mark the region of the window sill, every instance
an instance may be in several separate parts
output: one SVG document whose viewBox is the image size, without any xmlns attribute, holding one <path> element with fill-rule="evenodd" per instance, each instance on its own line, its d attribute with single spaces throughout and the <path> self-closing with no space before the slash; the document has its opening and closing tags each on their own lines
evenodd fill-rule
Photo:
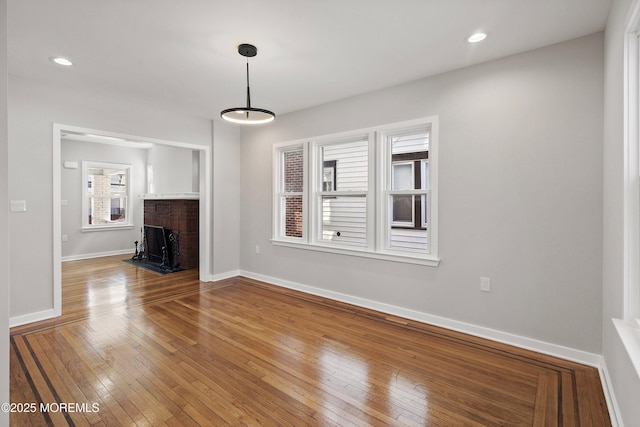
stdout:
<svg viewBox="0 0 640 427">
<path fill-rule="evenodd" d="M 626 321 L 614 318 L 612 320 L 635 369 L 637 375 L 640 379 L 640 325 L 636 322 Z"/>
<path fill-rule="evenodd" d="M 279 246 L 300 249 L 351 256 L 355 256 L 374 259 L 413 264 L 435 267 L 439 265 L 440 259 L 429 256 L 431 255 L 419 256 L 405 255 L 367 251 L 350 248 L 340 248 L 333 246 L 314 245 L 289 241 L 277 240 L 272 239 L 271 241 L 274 246 Z"/>
<path fill-rule="evenodd" d="M 126 224 L 122 225 L 111 225 L 99 226 L 83 227 L 81 228 L 81 232 L 107 231 L 120 230 L 128 230 L 133 229 L 133 225 L 129 224 Z"/>
</svg>

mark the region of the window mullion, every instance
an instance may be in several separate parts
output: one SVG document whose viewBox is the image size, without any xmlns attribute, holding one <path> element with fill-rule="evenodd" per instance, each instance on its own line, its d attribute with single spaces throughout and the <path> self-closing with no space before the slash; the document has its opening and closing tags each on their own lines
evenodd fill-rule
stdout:
<svg viewBox="0 0 640 427">
<path fill-rule="evenodd" d="M 376 176 L 376 154 L 375 133 L 372 131 L 368 133 L 368 157 L 367 161 L 368 177 L 368 189 L 366 197 L 366 205 L 367 213 L 366 218 L 367 240 L 367 248 L 372 251 L 377 247 L 376 236 L 376 230 L 375 226 L 377 198 L 375 190 Z"/>
<path fill-rule="evenodd" d="M 307 198 L 309 209 L 307 217 L 309 225 L 309 230 L 308 243 L 317 244 L 320 226 L 319 222 L 321 218 L 318 214 L 319 209 L 318 205 L 317 194 L 318 179 L 317 175 L 319 172 L 317 169 L 316 165 L 319 161 L 319 149 L 318 144 L 314 141 L 308 142 L 308 156 L 307 163 L 308 167 L 307 182 L 308 193 Z"/>
<path fill-rule="evenodd" d="M 311 242 L 311 234 L 309 217 L 310 207 L 310 196 L 309 198 L 310 191 L 309 174 L 308 172 L 310 166 L 309 143 L 308 141 L 303 143 L 302 147 L 303 151 L 303 167 L 305 172 L 303 175 L 303 192 L 302 196 L 303 202 L 303 241 L 307 243 Z"/>
<path fill-rule="evenodd" d="M 375 131 L 375 145 L 374 150 L 376 155 L 375 162 L 376 176 L 374 193 L 376 197 L 375 210 L 375 243 L 374 250 L 377 252 L 382 252 L 386 240 L 385 233 L 385 217 L 386 196 L 385 192 L 386 166 L 385 158 L 389 157 L 385 155 L 386 151 L 386 144 L 383 132 Z"/>
</svg>

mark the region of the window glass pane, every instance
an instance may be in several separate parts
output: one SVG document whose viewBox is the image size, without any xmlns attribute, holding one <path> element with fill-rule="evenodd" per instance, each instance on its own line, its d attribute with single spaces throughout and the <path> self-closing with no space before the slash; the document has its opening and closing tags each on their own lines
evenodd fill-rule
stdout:
<svg viewBox="0 0 640 427">
<path fill-rule="evenodd" d="M 111 201 L 110 218 L 111 222 L 119 223 L 124 222 L 126 215 L 126 198 L 112 198 Z"/>
<path fill-rule="evenodd" d="M 423 160 L 421 163 L 422 168 L 421 173 L 421 188 L 424 189 L 428 189 L 429 187 L 429 165 L 428 160 Z"/>
<path fill-rule="evenodd" d="M 321 163 L 324 171 L 324 165 L 335 164 L 335 173 L 334 190 L 341 191 L 367 191 L 368 187 L 368 140 L 357 141 L 327 145 L 321 148 L 322 154 Z"/>
<path fill-rule="evenodd" d="M 395 249 L 428 250 L 428 246 L 427 231 L 422 229 L 408 228 L 392 228 L 390 235 L 390 247 Z"/>
<path fill-rule="evenodd" d="M 416 196 L 396 195 L 391 197 L 394 204 L 394 216 L 397 212 L 407 215 L 403 217 L 394 218 L 394 222 L 390 230 L 389 247 L 396 249 L 419 250 L 428 250 L 428 232 L 426 228 L 426 216 L 428 211 L 426 205 L 427 196 Z M 420 215 L 421 224 L 414 224 L 414 218 L 410 216 L 407 206 L 410 206 L 413 213 L 420 212 L 415 215 Z M 405 204 L 402 208 L 398 207 L 400 200 Z"/>
<path fill-rule="evenodd" d="M 336 167 L 337 161 L 333 160 L 334 161 L 327 161 L 323 162 L 322 190 L 323 191 L 336 191 Z"/>
<path fill-rule="evenodd" d="M 285 236 L 299 238 L 303 237 L 303 200 L 301 196 L 293 196 L 291 197 L 284 197 L 285 227 L 284 226 Z"/>
<path fill-rule="evenodd" d="M 99 225 L 118 224 L 126 222 L 126 198 L 93 197 L 89 197 L 89 219 L 88 223 L 94 225 Z"/>
<path fill-rule="evenodd" d="M 391 137 L 392 147 L 392 154 L 397 154 L 419 152 L 428 151 L 429 147 L 429 132 L 425 131 L 403 135 L 393 136 Z"/>
<path fill-rule="evenodd" d="M 322 222 L 321 239 L 325 241 L 365 246 L 367 244 L 366 235 L 366 197 L 362 196 L 341 196 L 337 197 L 333 196 L 322 196 Z"/>
<path fill-rule="evenodd" d="M 292 151 L 283 153 L 284 161 L 284 192 L 303 192 L 303 176 L 304 172 L 303 165 L 303 150 Z"/>
<path fill-rule="evenodd" d="M 413 226 L 413 217 L 414 207 L 413 203 L 414 199 L 414 196 L 408 195 L 392 195 L 393 215 L 393 219 L 392 219 L 394 223 L 408 223 L 408 225 Z"/>
<path fill-rule="evenodd" d="M 119 193 L 126 192 L 126 171 L 122 170 L 103 169 L 95 168 L 87 168 L 88 179 L 87 188 L 96 195 L 108 195 L 114 193 Z"/>
<path fill-rule="evenodd" d="M 393 164 L 392 189 L 395 190 L 401 190 L 414 189 L 414 182 L 413 163 L 401 163 L 399 164 Z"/>
<path fill-rule="evenodd" d="M 126 187 L 126 175 L 124 171 L 117 171 L 110 176 L 110 189 L 111 193 L 120 193 L 125 191 Z"/>
</svg>

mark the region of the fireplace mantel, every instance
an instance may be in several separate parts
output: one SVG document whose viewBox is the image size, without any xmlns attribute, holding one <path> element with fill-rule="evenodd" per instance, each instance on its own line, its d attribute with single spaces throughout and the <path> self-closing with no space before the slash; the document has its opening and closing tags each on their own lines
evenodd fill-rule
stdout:
<svg viewBox="0 0 640 427">
<path fill-rule="evenodd" d="M 145 194 L 141 194 L 140 197 L 145 200 L 199 200 L 199 193 L 147 193 Z"/>
</svg>

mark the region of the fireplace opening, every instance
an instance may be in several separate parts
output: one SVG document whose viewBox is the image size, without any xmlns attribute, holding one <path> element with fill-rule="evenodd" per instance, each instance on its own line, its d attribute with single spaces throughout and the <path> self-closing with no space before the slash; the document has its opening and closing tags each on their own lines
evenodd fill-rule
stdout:
<svg viewBox="0 0 640 427">
<path fill-rule="evenodd" d="M 164 270 L 171 271 L 176 271 L 179 267 L 179 252 L 178 231 L 168 230 L 161 226 L 144 225 L 144 237 L 143 235 L 144 250 L 142 253 L 144 262 L 154 265 Z"/>
</svg>

